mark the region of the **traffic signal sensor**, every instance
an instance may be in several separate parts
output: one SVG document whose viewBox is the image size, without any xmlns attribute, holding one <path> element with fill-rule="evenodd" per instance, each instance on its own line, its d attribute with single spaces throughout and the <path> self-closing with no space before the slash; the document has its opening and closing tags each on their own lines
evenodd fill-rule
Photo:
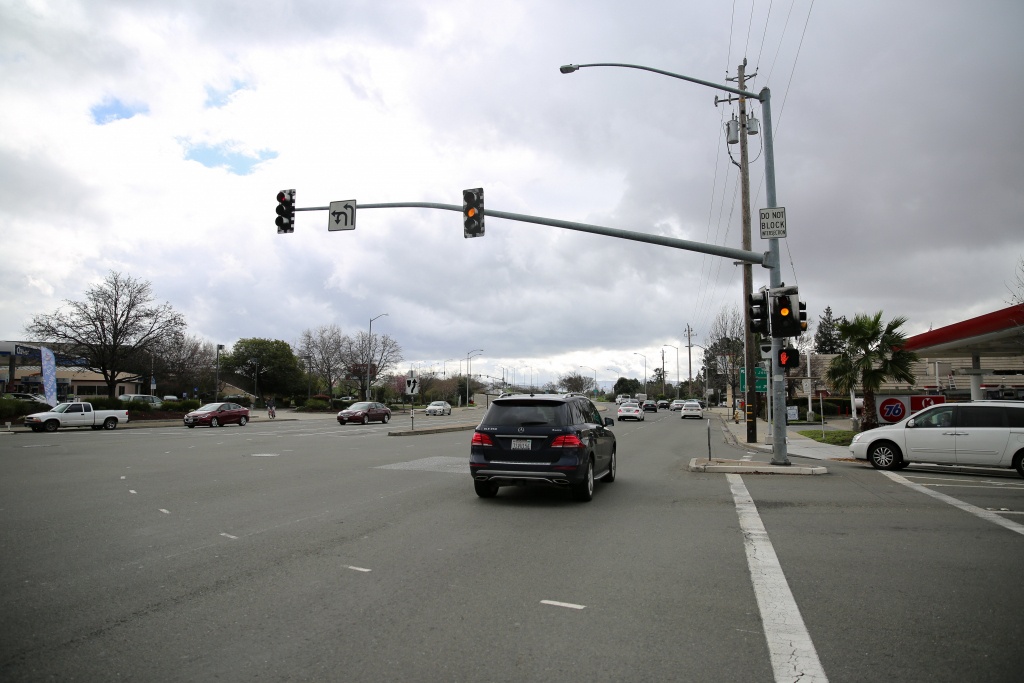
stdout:
<svg viewBox="0 0 1024 683">
<path fill-rule="evenodd" d="M 483 188 L 476 188 L 463 190 L 463 203 L 464 237 L 468 238 L 484 236 L 484 192 Z"/>
<path fill-rule="evenodd" d="M 748 296 L 748 311 L 750 323 L 750 329 L 753 334 L 769 335 L 768 298 L 768 292 L 763 290 L 749 295 Z"/>
<path fill-rule="evenodd" d="M 276 222 L 278 234 L 289 233 L 294 233 L 294 211 L 295 189 L 281 190 L 277 195 L 277 215 Z"/>
<path fill-rule="evenodd" d="M 800 364 L 799 351 L 794 348 L 790 347 L 780 349 L 778 353 L 778 366 L 785 368 L 798 368 Z"/>
</svg>

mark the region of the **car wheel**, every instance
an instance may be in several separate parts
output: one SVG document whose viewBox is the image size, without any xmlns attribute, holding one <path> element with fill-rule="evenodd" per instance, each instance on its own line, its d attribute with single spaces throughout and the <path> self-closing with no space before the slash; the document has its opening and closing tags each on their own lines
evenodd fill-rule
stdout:
<svg viewBox="0 0 1024 683">
<path fill-rule="evenodd" d="M 382 423 L 385 424 L 387 424 L 388 423 L 390 419 L 390 415 L 386 414 L 385 414 L 382 419 Z"/>
<path fill-rule="evenodd" d="M 192 429 L 196 426 L 193 424 L 188 424 L 190 425 L 185 425 L 190 429 Z"/>
<path fill-rule="evenodd" d="M 452 413 L 451 409 L 450 408 L 447 412 L 447 414 L 449 417 Z"/>
<path fill-rule="evenodd" d="M 244 426 L 248 423 L 248 418 L 245 416 L 241 416 L 239 420 L 239 424 L 240 426 Z"/>
<path fill-rule="evenodd" d="M 54 432 L 58 430 L 59 426 L 59 422 L 55 420 L 48 420 L 44 425 L 45 431 L 50 432 Z"/>
<path fill-rule="evenodd" d="M 901 457 L 894 445 L 884 442 L 872 446 L 869 451 L 868 457 L 873 467 L 877 469 L 888 470 L 895 469 L 899 464 Z"/>
<path fill-rule="evenodd" d="M 362 419 L 361 424 L 365 425 L 368 424 L 368 416 L 364 415 Z"/>
<path fill-rule="evenodd" d="M 210 424 L 211 428 L 219 427 L 220 425 L 218 418 L 214 417 L 213 419 L 212 417 Z"/>
<path fill-rule="evenodd" d="M 573 486 L 572 493 L 574 499 L 581 502 L 588 502 L 593 498 L 594 482 L 594 466 L 592 458 L 588 458 L 587 469 L 584 479 Z"/>
<path fill-rule="evenodd" d="M 103 422 L 102 428 L 107 430 L 111 430 L 116 429 L 118 422 L 116 418 L 110 417 Z"/>
<path fill-rule="evenodd" d="M 616 477 L 617 459 L 616 451 L 613 449 L 609 465 L 609 472 L 600 480 L 606 483 L 614 482 Z"/>
<path fill-rule="evenodd" d="M 1022 451 L 1017 453 L 1014 457 L 1013 462 L 1013 466 L 1022 477 L 1024 477 L 1024 451 Z"/>
<path fill-rule="evenodd" d="M 496 496 L 499 488 L 498 485 L 492 482 L 488 482 L 474 481 L 474 488 L 477 495 L 482 498 L 492 498 Z"/>
</svg>

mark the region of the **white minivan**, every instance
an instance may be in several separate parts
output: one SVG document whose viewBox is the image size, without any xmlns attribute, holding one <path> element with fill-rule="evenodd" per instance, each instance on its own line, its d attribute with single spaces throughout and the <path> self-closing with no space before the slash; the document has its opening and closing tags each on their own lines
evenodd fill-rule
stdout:
<svg viewBox="0 0 1024 683">
<path fill-rule="evenodd" d="M 849 449 L 855 458 L 869 461 L 877 469 L 902 469 L 912 462 L 958 465 L 1014 468 L 1024 477 L 1024 401 L 976 401 L 968 403 L 949 403 L 932 406 L 896 423 L 856 434 Z"/>
</svg>

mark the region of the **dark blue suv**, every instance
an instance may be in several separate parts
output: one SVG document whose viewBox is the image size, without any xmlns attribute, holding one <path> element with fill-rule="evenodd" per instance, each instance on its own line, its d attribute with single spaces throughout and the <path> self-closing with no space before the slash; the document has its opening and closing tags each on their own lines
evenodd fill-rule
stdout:
<svg viewBox="0 0 1024 683">
<path fill-rule="evenodd" d="M 506 396 L 494 400 L 475 431 L 471 443 L 470 470 L 477 495 L 484 498 L 494 497 L 501 486 L 520 486 L 537 484 L 568 488 L 576 500 L 590 501 L 593 495 L 595 478 L 610 483 L 616 478 L 616 442 L 614 434 L 608 427 L 614 426 L 614 419 L 603 417 L 590 400 L 580 395 L 523 395 Z"/>
</svg>

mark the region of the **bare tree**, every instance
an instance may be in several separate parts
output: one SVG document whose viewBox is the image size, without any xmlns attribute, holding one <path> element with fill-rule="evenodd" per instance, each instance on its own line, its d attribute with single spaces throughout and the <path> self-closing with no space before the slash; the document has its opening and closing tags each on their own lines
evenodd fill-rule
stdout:
<svg viewBox="0 0 1024 683">
<path fill-rule="evenodd" d="M 1008 303 L 1015 305 L 1024 303 L 1024 256 L 1021 256 L 1018 262 L 1014 282 L 1007 287 L 1010 292 L 1010 298 Z"/>
<path fill-rule="evenodd" d="M 739 369 L 743 364 L 744 334 L 744 322 L 739 310 L 736 306 L 729 308 L 723 308 L 713 320 L 706 339 L 706 354 L 710 356 L 710 368 L 726 378 L 726 384 L 731 387 L 733 396 L 739 396 Z M 753 381 L 752 377 L 746 381 Z"/>
<path fill-rule="evenodd" d="M 557 386 L 568 392 L 577 393 L 589 393 L 595 388 L 594 377 L 590 376 L 586 376 L 574 371 L 572 371 L 564 375 L 559 377 L 557 381 Z"/>
<path fill-rule="evenodd" d="M 167 303 L 153 306 L 151 284 L 111 270 L 103 282 L 87 290 L 85 301 L 64 301 L 64 307 L 53 313 L 34 316 L 25 329 L 32 339 L 56 344 L 64 353 L 83 358 L 88 368 L 102 375 L 111 399 L 115 396 L 118 377 L 141 353 L 158 353 L 163 341 L 182 333 L 185 328 L 184 318 Z"/>
<path fill-rule="evenodd" d="M 345 345 L 344 355 L 347 372 L 360 379 L 364 387 L 364 397 L 369 397 L 369 390 L 375 378 L 384 376 L 394 369 L 403 359 L 401 346 L 390 335 L 371 335 L 360 331 L 355 338 L 345 337 L 348 341 Z"/>
<path fill-rule="evenodd" d="M 333 395 L 334 386 L 344 377 L 346 365 L 346 350 L 351 347 L 351 342 L 335 324 L 317 327 L 313 330 L 304 330 L 301 334 L 298 347 L 300 356 L 308 357 L 308 371 L 321 382 L 329 395 Z"/>
<path fill-rule="evenodd" d="M 162 344 L 157 356 L 162 362 L 164 372 L 180 387 L 186 389 L 193 387 L 212 388 L 215 382 L 217 352 L 216 345 L 197 336 L 180 333 L 170 337 Z M 219 392 L 221 387 L 216 387 Z"/>
</svg>

